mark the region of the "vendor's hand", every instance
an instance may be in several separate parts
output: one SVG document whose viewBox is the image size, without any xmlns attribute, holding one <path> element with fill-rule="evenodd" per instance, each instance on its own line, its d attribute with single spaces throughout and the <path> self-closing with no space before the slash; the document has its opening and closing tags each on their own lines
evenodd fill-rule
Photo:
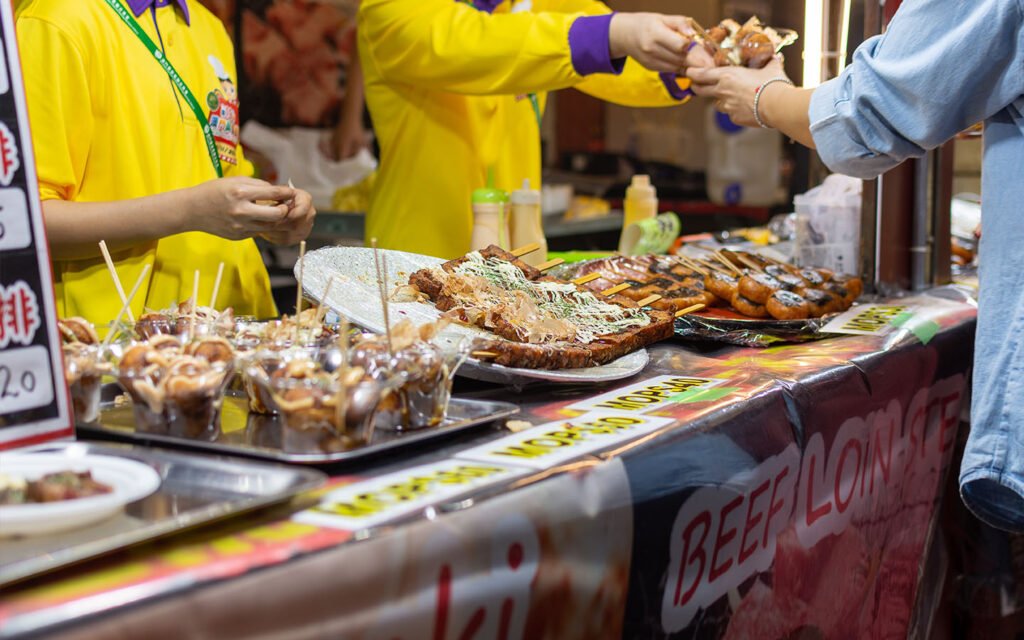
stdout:
<svg viewBox="0 0 1024 640">
<path fill-rule="evenodd" d="M 343 116 L 334 130 L 330 142 L 330 156 L 337 160 L 343 160 L 353 157 L 361 150 L 370 146 L 370 134 L 363 127 L 359 120 L 347 118 Z"/>
<path fill-rule="evenodd" d="M 629 56 L 648 69 L 661 72 L 680 73 L 687 63 L 687 51 L 694 33 L 688 19 L 683 16 L 675 16 L 650 13 L 616 13 L 611 20 L 609 30 L 609 51 L 613 59 Z"/>
<path fill-rule="evenodd" d="M 277 225 L 288 218 L 292 207 L 289 203 L 296 198 L 297 190 L 284 186 L 273 185 L 267 182 L 247 177 L 228 177 L 209 181 L 187 190 L 189 200 L 185 205 L 189 229 L 201 231 L 232 240 L 238 240 L 252 237 L 264 232 L 276 229 Z"/>
<path fill-rule="evenodd" d="M 262 238 L 274 244 L 283 245 L 292 245 L 304 240 L 310 233 L 317 213 L 312 203 L 311 195 L 306 191 L 299 189 L 294 189 L 295 196 L 289 203 L 289 208 L 285 219 L 275 225 L 274 229 L 260 234 Z"/>
<path fill-rule="evenodd" d="M 758 126 L 754 117 L 753 104 L 756 89 L 770 79 L 785 76 L 781 60 L 775 58 L 762 69 L 754 69 L 732 66 L 705 68 L 691 66 L 687 71 L 687 75 L 692 81 L 691 88 L 696 95 L 714 99 L 716 109 L 728 115 L 733 122 L 740 125 L 752 127 Z M 771 85 L 768 90 L 780 88 L 778 84 Z M 760 115 L 764 118 L 763 108 Z"/>
</svg>

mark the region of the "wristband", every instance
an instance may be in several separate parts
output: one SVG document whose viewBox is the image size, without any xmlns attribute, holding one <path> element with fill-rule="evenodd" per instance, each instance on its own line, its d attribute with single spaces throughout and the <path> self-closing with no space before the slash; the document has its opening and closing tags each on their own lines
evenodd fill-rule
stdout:
<svg viewBox="0 0 1024 640">
<path fill-rule="evenodd" d="M 781 82 L 793 86 L 793 82 L 788 78 L 784 76 L 780 76 L 768 80 L 756 88 L 754 93 L 753 108 L 753 113 L 756 123 L 762 128 L 770 128 L 761 118 L 759 112 L 759 103 L 763 90 L 773 83 Z"/>
</svg>

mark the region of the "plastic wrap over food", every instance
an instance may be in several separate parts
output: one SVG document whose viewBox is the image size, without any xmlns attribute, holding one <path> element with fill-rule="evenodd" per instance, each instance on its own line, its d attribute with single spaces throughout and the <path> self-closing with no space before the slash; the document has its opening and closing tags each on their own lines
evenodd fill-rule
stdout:
<svg viewBox="0 0 1024 640">
<path fill-rule="evenodd" d="M 831 337 L 820 330 L 830 321 L 831 316 L 793 321 L 736 321 L 725 318 L 691 313 L 675 319 L 675 334 L 679 337 L 695 339 L 703 339 L 743 346 L 756 347 L 766 347 L 784 343 L 803 342 Z"/>
</svg>

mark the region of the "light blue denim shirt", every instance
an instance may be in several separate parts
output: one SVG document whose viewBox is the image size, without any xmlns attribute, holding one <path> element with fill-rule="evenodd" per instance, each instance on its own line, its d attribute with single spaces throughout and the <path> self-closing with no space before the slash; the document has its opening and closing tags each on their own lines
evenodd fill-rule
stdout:
<svg viewBox="0 0 1024 640">
<path fill-rule="evenodd" d="M 985 121 L 982 183 L 983 209 L 979 309 L 973 383 L 972 426 L 960 474 L 961 496 L 978 517 L 999 528 L 1024 531 L 1024 8 L 1021 0 L 905 0 L 884 35 L 867 40 L 855 53 L 853 62 L 841 76 L 820 86 L 813 94 L 809 111 L 812 134 L 822 160 L 833 171 L 864 178 L 873 178 L 905 159 L 922 155 L 976 122 Z"/>
</svg>

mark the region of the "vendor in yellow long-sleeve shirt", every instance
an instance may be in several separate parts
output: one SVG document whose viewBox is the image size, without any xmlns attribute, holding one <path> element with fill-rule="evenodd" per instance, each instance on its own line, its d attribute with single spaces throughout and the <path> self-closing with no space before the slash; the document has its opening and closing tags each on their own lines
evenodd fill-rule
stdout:
<svg viewBox="0 0 1024 640">
<path fill-rule="evenodd" d="M 440 0 L 363 0 L 359 9 L 358 46 L 364 73 L 366 99 L 381 149 L 381 162 L 367 214 L 367 238 L 375 237 L 383 247 L 451 258 L 468 251 L 472 228 L 471 191 L 484 185 L 488 169 L 493 166 L 496 186 L 511 191 L 526 179 L 538 186 L 541 166 L 539 122 L 547 91 L 571 86 L 600 98 L 628 106 L 673 106 L 689 100 L 688 80 L 676 81 L 676 73 L 686 62 L 689 25 L 685 17 L 611 12 L 604 4 L 591 0 L 477 0 L 475 4 Z"/>
<path fill-rule="evenodd" d="M 197 2 L 186 0 L 16 0 L 16 23 L 46 229 L 53 261 L 58 314 L 65 317 L 79 315 L 102 325 L 111 321 L 122 306 L 100 256 L 98 242 L 105 239 L 127 291 L 148 264 L 152 270 L 131 307 L 137 317 L 145 306 L 162 309 L 192 296 L 195 269 L 200 271 L 199 303 L 209 302 L 219 263 L 226 263 L 216 307 L 233 307 L 238 313 L 268 316 L 276 314 L 265 267 L 252 238 L 259 235 L 278 243 L 294 243 L 308 234 L 315 214 L 308 193 L 255 180 L 238 144 L 235 68 L 232 45 L 220 21 Z M 176 87 L 160 60 L 171 62 L 187 92 Z"/>
</svg>

